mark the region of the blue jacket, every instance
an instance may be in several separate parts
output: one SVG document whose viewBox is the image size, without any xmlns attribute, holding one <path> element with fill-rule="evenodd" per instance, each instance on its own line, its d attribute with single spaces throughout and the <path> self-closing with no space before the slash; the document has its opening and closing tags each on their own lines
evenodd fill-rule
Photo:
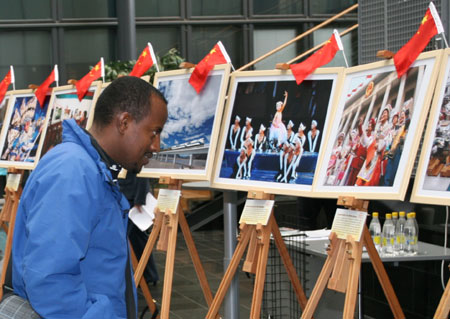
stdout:
<svg viewBox="0 0 450 319">
<path fill-rule="evenodd" d="M 117 186 L 112 183 L 110 172 L 91 143 L 90 137 L 72 120 L 63 122 L 63 142 L 55 147 L 44 156 L 30 176 L 23 192 L 17 214 L 14 234 L 12 255 L 13 267 L 13 286 L 15 293 L 29 300 L 33 308 L 43 317 L 48 319 L 85 318 L 105 319 L 126 318 L 125 287 L 125 270 L 128 259 L 127 225 L 128 217 L 126 211 L 129 207 L 128 202 Z M 133 281 L 133 291 L 136 299 L 136 289 Z"/>
</svg>

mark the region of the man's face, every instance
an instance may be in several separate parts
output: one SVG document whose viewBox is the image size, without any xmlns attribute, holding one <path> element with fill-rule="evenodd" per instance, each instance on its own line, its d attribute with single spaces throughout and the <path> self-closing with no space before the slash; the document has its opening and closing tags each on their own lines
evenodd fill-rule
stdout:
<svg viewBox="0 0 450 319">
<path fill-rule="evenodd" d="M 142 167 L 148 163 L 154 152 L 159 152 L 160 148 L 160 134 L 167 119 L 167 105 L 158 97 L 151 96 L 150 101 L 152 106 L 149 114 L 138 122 L 136 122 L 133 118 L 124 132 L 122 143 L 122 158 L 119 163 L 126 169 L 133 173 L 137 173 L 141 171 Z"/>
</svg>

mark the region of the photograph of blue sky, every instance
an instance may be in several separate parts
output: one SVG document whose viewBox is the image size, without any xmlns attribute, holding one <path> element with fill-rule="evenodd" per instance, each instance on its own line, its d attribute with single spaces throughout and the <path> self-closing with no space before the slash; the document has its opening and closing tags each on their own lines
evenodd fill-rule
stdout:
<svg viewBox="0 0 450 319">
<path fill-rule="evenodd" d="M 220 90 L 220 86 L 223 75 L 218 74 L 214 75 L 210 75 L 202 91 L 198 94 L 188 82 L 190 76 L 183 76 L 173 79 L 165 81 L 159 81 L 158 88 L 168 101 L 168 119 L 161 135 L 161 150 L 167 149 L 177 145 L 204 138 L 205 145 L 209 144 L 213 126 L 214 118 L 216 112 Z"/>
</svg>

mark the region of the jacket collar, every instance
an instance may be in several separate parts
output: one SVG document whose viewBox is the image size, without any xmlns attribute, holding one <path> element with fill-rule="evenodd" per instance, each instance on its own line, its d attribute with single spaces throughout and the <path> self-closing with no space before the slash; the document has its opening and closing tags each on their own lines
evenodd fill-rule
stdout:
<svg viewBox="0 0 450 319">
<path fill-rule="evenodd" d="M 116 199 L 119 203 L 122 210 L 129 209 L 129 203 L 120 191 L 118 185 L 115 183 L 113 181 L 112 175 L 109 169 L 106 165 L 102 160 L 98 152 L 92 144 L 90 136 L 78 125 L 74 119 L 63 120 L 63 142 L 72 142 L 82 146 L 94 161 L 98 168 L 106 183 L 110 184 L 113 194 Z"/>
</svg>

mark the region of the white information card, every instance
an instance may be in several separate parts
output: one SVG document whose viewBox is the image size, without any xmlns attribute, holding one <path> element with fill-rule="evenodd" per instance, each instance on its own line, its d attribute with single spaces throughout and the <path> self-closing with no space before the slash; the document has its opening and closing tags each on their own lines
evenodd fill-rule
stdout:
<svg viewBox="0 0 450 319">
<path fill-rule="evenodd" d="M 367 213 L 360 211 L 351 210 L 338 208 L 336 211 L 331 230 L 331 232 L 335 232 L 340 239 L 346 239 L 347 235 L 351 235 L 355 241 L 360 241 L 363 229 L 366 222 Z"/>
<path fill-rule="evenodd" d="M 274 200 L 259 200 L 247 199 L 240 219 L 239 224 L 244 223 L 252 225 L 256 225 L 259 223 L 265 226 L 268 223 L 272 209 L 274 204 Z"/>
<path fill-rule="evenodd" d="M 160 189 L 158 193 L 157 206 L 160 211 L 165 213 L 168 209 L 169 210 L 174 214 L 176 214 L 180 196 L 181 196 L 181 190 Z"/>
</svg>

